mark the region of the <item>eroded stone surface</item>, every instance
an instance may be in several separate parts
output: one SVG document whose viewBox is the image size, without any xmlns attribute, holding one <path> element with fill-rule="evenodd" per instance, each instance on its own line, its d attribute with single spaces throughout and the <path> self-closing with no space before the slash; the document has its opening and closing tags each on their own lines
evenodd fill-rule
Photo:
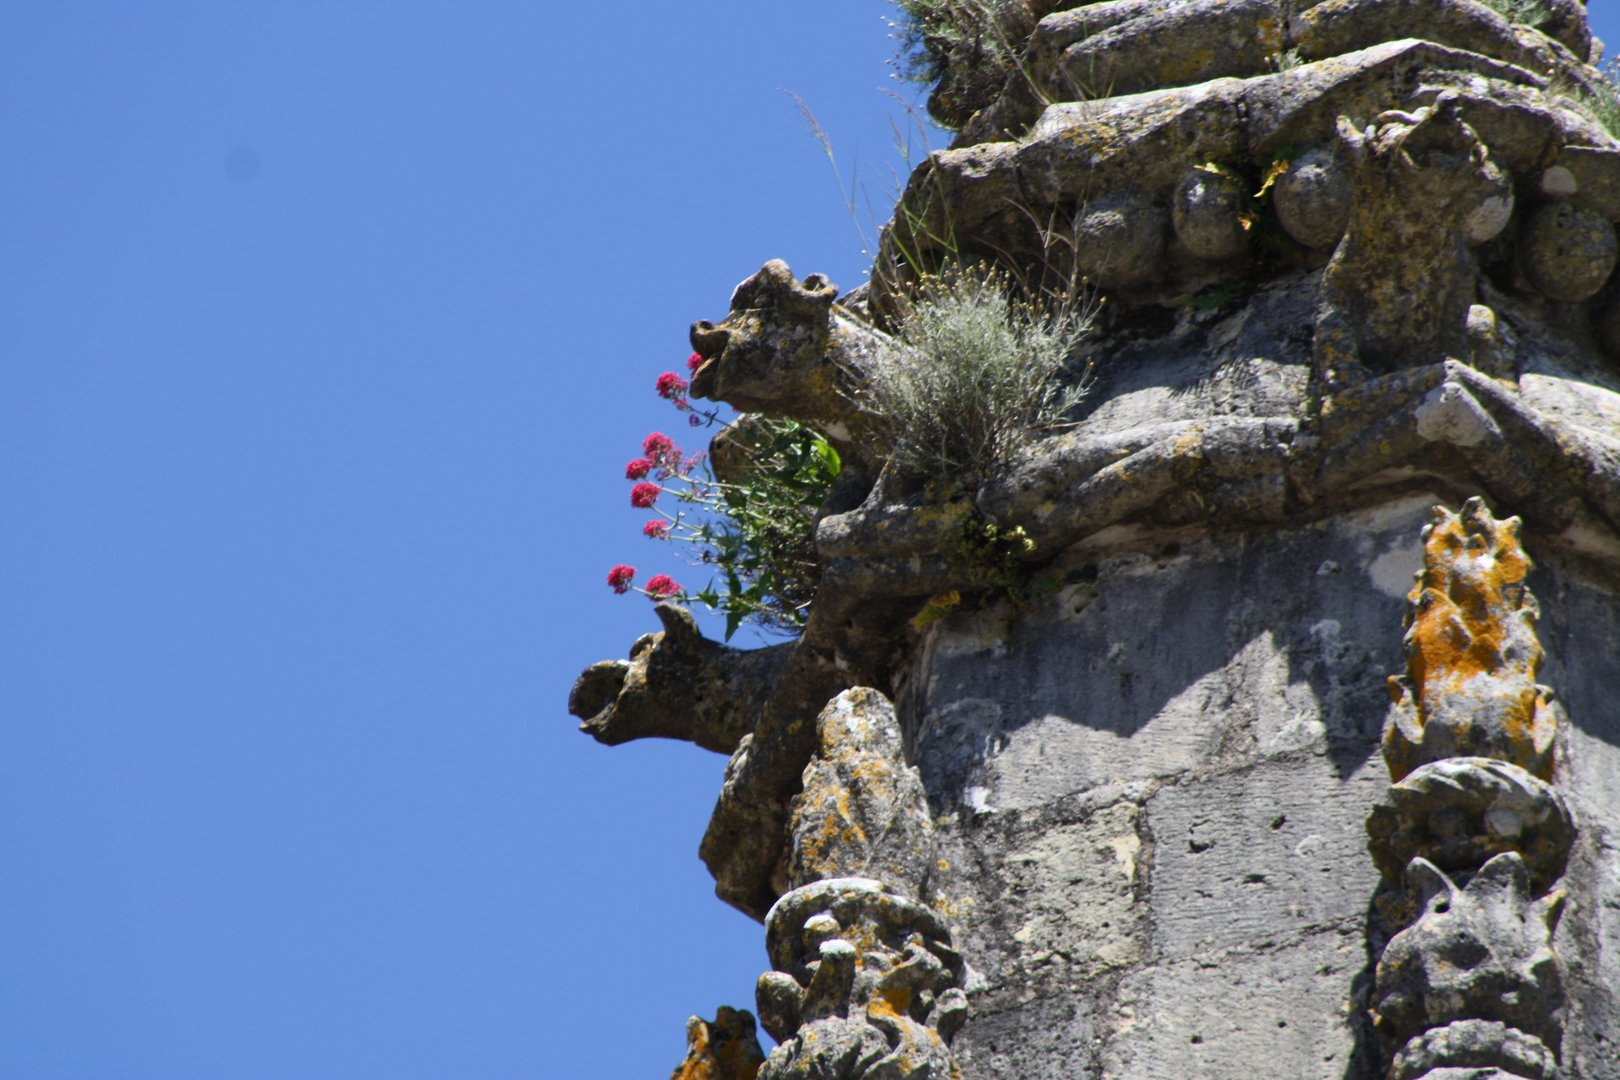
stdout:
<svg viewBox="0 0 1620 1080">
<path fill-rule="evenodd" d="M 839 304 L 829 283 L 770 264 L 740 288 L 724 323 L 696 325 L 697 392 L 821 425 L 856 465 L 818 520 L 823 577 L 809 626 L 759 706 L 735 710 L 706 737 L 733 755 L 703 850 L 723 898 L 756 915 L 788 893 L 757 1006 L 783 1044 L 764 1076 L 928 1075 L 982 1077 L 1545 1078 L 1620 1080 L 1620 787 L 1620 723 L 1612 703 L 1620 667 L 1620 337 L 1610 240 L 1620 215 L 1620 144 L 1577 99 L 1597 87 L 1581 5 L 1553 0 L 1512 20 L 1477 0 L 1113 1 L 1006 6 L 1004 43 L 953 44 L 935 101 L 962 129 L 913 174 L 866 291 Z M 1085 355 L 1098 374 L 1089 400 L 1005 469 L 909 487 L 885 475 L 860 392 L 864 372 L 893 355 L 884 334 L 920 272 L 983 258 L 1035 282 L 1079 276 L 1108 293 Z M 1477 503 L 1427 538 L 1452 560 L 1422 584 L 1389 743 L 1394 785 L 1379 804 L 1383 676 L 1401 665 L 1394 624 L 1423 554 L 1418 530 L 1429 505 L 1474 496 L 1528 523 L 1546 615 L 1547 673 L 1567 716 L 1541 686 L 1525 564 Z M 1028 569 L 1056 589 L 1008 590 L 960 555 L 965 522 L 1025 530 Z M 634 658 L 588 671 L 579 701 L 632 716 Z M 872 695 L 821 723 L 827 700 L 857 684 Z M 882 721 L 879 691 L 898 702 L 900 738 Z M 1372 997 L 1388 1039 L 1380 1046 L 1365 1015 Z M 1370 809 L 1374 860 L 1360 850 Z M 901 1003 L 900 983 L 934 994 Z M 685 730 L 673 714 L 642 727 Z M 1376 953 L 1398 931 L 1376 981 Z"/>
<path fill-rule="evenodd" d="M 1354 975 L 1366 964 L 1362 925 L 1357 921 L 1297 938 L 1279 936 L 1255 947 L 1217 950 L 1134 973 L 1123 981 L 1109 1012 L 1110 1033 L 1104 1040 L 1101 1075 L 1122 1080 L 1156 1080 L 1172 1076 L 1300 1078 L 1304 1080 L 1370 1080 L 1379 1074 L 1357 1046 L 1358 1011 L 1352 987 Z"/>
<path fill-rule="evenodd" d="M 920 779 L 904 759 L 900 728 L 890 701 L 873 689 L 856 687 L 835 697 L 817 718 L 818 752 L 804 771 L 802 791 L 792 800 L 789 823 L 791 838 L 787 879 L 793 888 L 827 878 L 873 876 L 912 896 L 929 897 L 936 872 L 934 844 L 926 799 Z"/>
<path fill-rule="evenodd" d="M 1565 1001 L 1562 966 L 1552 947 L 1552 937 L 1567 897 L 1559 890 L 1537 898 L 1521 858 L 1512 852 L 1492 857 L 1462 886 L 1423 858 L 1415 859 L 1407 870 L 1408 880 L 1418 891 L 1423 910 L 1416 923 L 1390 940 L 1379 961 L 1377 987 L 1372 1005 L 1379 1034 L 1391 1045 L 1410 1056 L 1412 1040 L 1437 1038 L 1431 1031 L 1460 1021 L 1489 1020 L 1533 1039 L 1556 1056 L 1562 1039 L 1561 1012 Z M 1448 1055 L 1430 1050 L 1424 1066 L 1513 1064 L 1511 1060 L 1455 1060 Z M 1511 1055 L 1513 1044 L 1529 1041 L 1504 1035 L 1494 1046 L 1469 1044 L 1470 1053 Z"/>
<path fill-rule="evenodd" d="M 602 661 L 584 670 L 569 698 L 569 712 L 582 719 L 581 730 L 609 746 L 639 738 L 658 737 L 690 741 L 709 750 L 729 754 L 752 731 L 792 652 L 791 644 L 750 651 L 731 648 L 704 638 L 689 611 L 669 603 L 654 608 L 665 629 L 637 640 L 627 661 Z"/>
</svg>

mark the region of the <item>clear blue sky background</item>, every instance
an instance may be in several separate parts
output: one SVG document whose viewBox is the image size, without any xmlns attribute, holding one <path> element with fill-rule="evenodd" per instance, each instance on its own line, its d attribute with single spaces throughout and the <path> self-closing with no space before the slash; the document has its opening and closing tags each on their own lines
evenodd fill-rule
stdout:
<svg viewBox="0 0 1620 1080">
<path fill-rule="evenodd" d="M 892 152 L 885 4 L 627 3 L 604 9 L 511 2 L 33 2 L 0 6 L 0 956 L 0 1076 L 7 1078 L 642 1078 L 666 1076 L 683 1053 L 685 1017 L 745 1005 L 765 960 L 759 927 L 719 903 L 695 854 L 724 760 L 689 746 L 646 742 L 608 751 L 576 733 L 563 705 L 574 674 L 655 626 L 644 600 L 612 596 L 602 579 L 614 561 L 681 573 L 680 564 L 640 537 L 621 469 L 647 430 L 679 423 L 650 390 L 657 373 L 682 365 L 690 320 L 723 317 L 731 287 L 771 256 L 858 285 L 865 260 L 833 175 L 783 88 L 802 94 L 886 216 Z"/>
</svg>

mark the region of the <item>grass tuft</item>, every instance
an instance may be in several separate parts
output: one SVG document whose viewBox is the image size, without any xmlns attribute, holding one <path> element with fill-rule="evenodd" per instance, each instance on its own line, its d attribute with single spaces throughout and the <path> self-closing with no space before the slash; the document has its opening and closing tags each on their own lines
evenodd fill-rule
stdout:
<svg viewBox="0 0 1620 1080">
<path fill-rule="evenodd" d="M 1048 299 L 1024 299 L 1007 273 L 979 265 L 924 278 L 911 293 L 896 330 L 905 360 L 878 368 L 869 390 L 872 408 L 880 416 L 894 466 L 911 476 L 952 477 L 986 472 L 1008 461 L 1039 432 L 1058 426 L 1087 391 L 1087 380 L 1065 378 L 1067 367 L 1092 324 L 1088 312 Z"/>
<path fill-rule="evenodd" d="M 1512 22 L 1532 27 L 1538 26 L 1547 19 L 1549 12 L 1544 0 L 1482 0 L 1486 5 L 1492 8 Z"/>
</svg>

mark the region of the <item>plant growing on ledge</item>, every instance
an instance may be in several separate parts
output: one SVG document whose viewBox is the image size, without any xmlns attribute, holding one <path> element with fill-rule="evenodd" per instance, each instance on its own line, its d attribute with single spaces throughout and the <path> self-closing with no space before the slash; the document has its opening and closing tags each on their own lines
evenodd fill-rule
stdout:
<svg viewBox="0 0 1620 1080">
<path fill-rule="evenodd" d="M 895 331 L 908 361 L 875 369 L 868 392 L 896 469 L 924 477 L 976 477 L 1006 462 L 1038 433 L 1060 425 L 1090 387 L 1086 375 L 1066 379 L 1066 369 L 1091 325 L 1089 308 L 1062 298 L 1018 296 L 1007 273 L 980 265 L 926 277 L 915 288 Z"/>
<path fill-rule="evenodd" d="M 715 575 L 701 590 L 689 591 L 664 573 L 650 578 L 644 587 L 634 586 L 635 568 L 621 563 L 611 570 L 606 581 L 617 593 L 638 592 L 652 599 L 702 604 L 725 616 L 725 637 L 728 641 L 745 620 L 769 632 L 791 635 L 801 631 L 821 572 L 812 537 L 815 515 L 842 466 L 837 452 L 819 434 L 791 420 L 745 415 L 723 428 L 712 444 L 712 452 L 685 453 L 668 435 L 654 431 L 643 440 L 642 455 L 628 463 L 624 476 L 632 482 L 631 505 L 657 513 L 641 526 L 645 538 L 682 544 L 692 565 L 709 568 Z M 716 414 L 695 411 L 686 397 L 687 381 L 668 371 L 658 378 L 656 390 L 698 427 L 719 423 Z M 702 362 L 695 353 L 688 366 Z"/>
</svg>

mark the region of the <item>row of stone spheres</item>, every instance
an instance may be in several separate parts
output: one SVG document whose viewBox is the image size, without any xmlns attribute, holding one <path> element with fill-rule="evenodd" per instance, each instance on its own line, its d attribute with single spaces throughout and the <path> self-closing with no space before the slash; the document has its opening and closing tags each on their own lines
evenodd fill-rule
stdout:
<svg viewBox="0 0 1620 1080">
<path fill-rule="evenodd" d="M 1616 279 L 1620 144 L 1594 105 L 1607 90 L 1580 0 L 1485 4 L 1474 0 L 1031 0 L 963 6 L 981 25 L 931 43 L 939 77 L 929 108 L 959 134 L 912 174 L 867 284 L 849 294 L 771 262 L 737 289 L 725 321 L 694 325 L 695 395 L 810 424 L 838 444 L 847 466 L 818 515 L 819 591 L 799 639 L 747 652 L 705 639 L 684 609 L 658 606 L 662 628 L 580 676 L 569 705 L 595 739 L 682 738 L 731 758 L 701 850 L 723 900 L 763 921 L 769 965 L 752 1006 L 693 1021 L 679 1080 L 1163 1080 L 1620 1079 L 1620 283 Z M 986 475 L 910 484 L 886 468 L 860 388 L 884 365 L 910 362 L 889 332 L 908 281 L 930 259 L 976 260 L 1086 284 L 1101 301 L 1085 358 L 1095 382 L 1073 419 Z M 1013 603 L 961 551 L 964 522 L 1019 528 L 1057 587 Z M 978 599 L 919 620 L 930 599 L 953 592 Z M 779 1045 L 761 1054 L 754 1015 Z"/>
</svg>

